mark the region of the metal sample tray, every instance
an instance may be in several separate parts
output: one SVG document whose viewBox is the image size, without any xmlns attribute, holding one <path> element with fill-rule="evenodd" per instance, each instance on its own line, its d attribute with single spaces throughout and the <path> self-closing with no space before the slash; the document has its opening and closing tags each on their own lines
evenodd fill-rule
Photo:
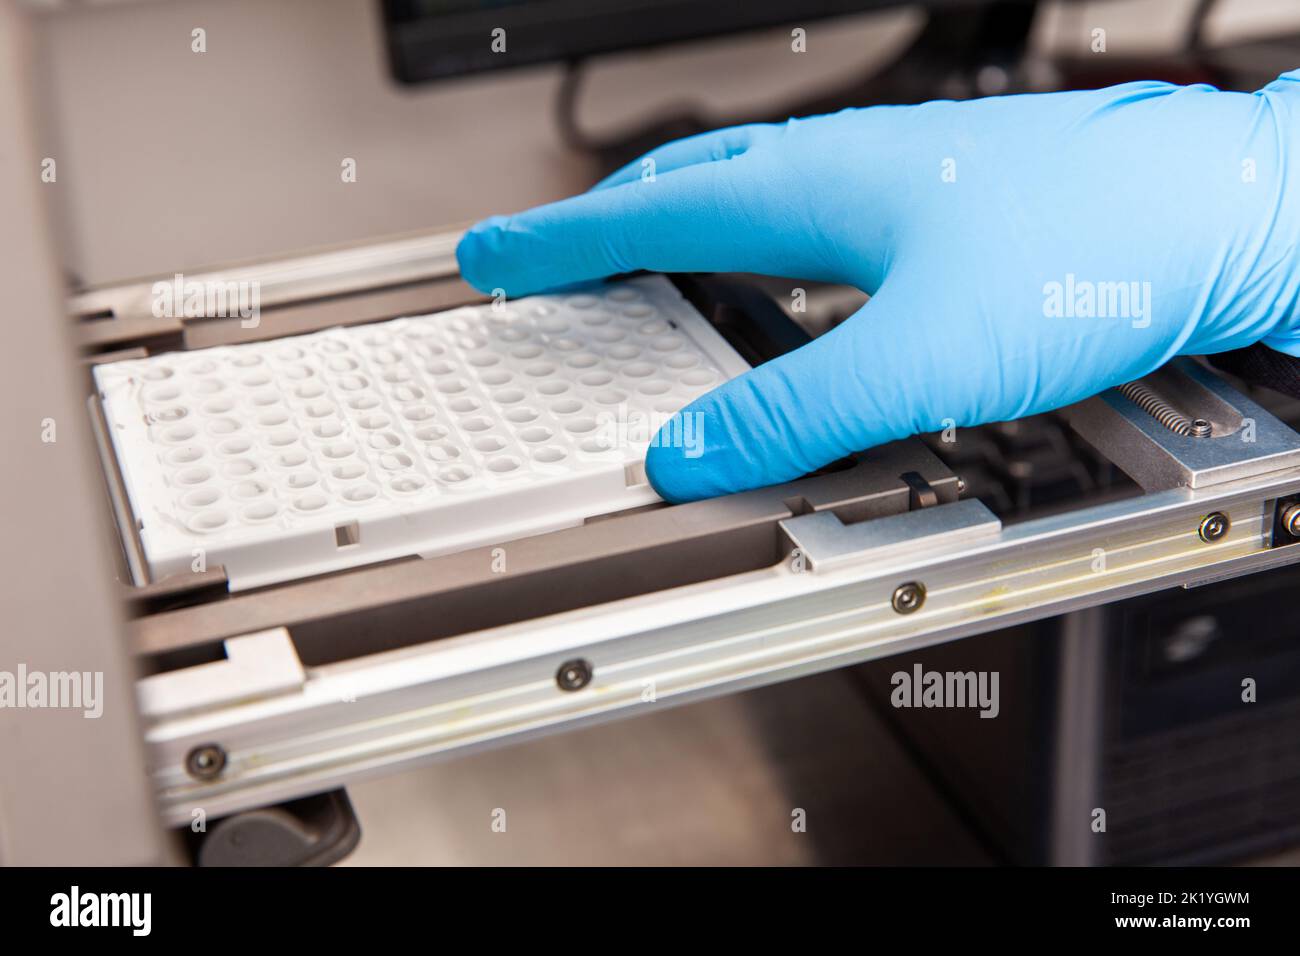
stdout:
<svg viewBox="0 0 1300 956">
<path fill-rule="evenodd" d="M 232 591 L 413 555 L 432 556 L 579 524 L 588 518 L 660 501 L 644 476 L 643 457 L 660 424 L 697 396 L 750 367 L 666 279 L 644 277 L 575 294 L 540 296 L 306 335 L 98 365 L 93 371 L 151 579 L 190 569 L 196 560 L 223 566 Z M 681 441 L 699 442 L 701 434 L 683 427 Z"/>
</svg>

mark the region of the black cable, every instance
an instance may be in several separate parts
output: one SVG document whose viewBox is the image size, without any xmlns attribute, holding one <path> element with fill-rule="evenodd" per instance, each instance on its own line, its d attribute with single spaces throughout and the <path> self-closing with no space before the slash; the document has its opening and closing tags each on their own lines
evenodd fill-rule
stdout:
<svg viewBox="0 0 1300 956">
<path fill-rule="evenodd" d="M 1205 51 L 1205 28 L 1210 15 L 1217 4 L 1218 0 L 1197 0 L 1189 19 L 1186 36 L 1186 47 L 1190 52 L 1199 53 Z"/>
<path fill-rule="evenodd" d="M 582 84 L 583 74 L 581 59 L 570 59 L 565 61 L 563 75 L 556 99 L 556 121 L 563 141 L 572 148 L 586 152 L 601 152 L 610 145 L 607 141 L 601 141 L 587 135 L 582 129 L 577 119 L 577 103 Z"/>
<path fill-rule="evenodd" d="M 580 59 L 567 60 L 556 98 L 556 121 L 563 142 L 571 148 L 595 156 L 606 168 L 614 169 L 666 142 L 728 124 L 710 119 L 700 107 L 688 102 L 666 108 L 637 125 L 617 130 L 604 137 L 594 136 L 584 130 L 578 120 L 578 102 L 584 79 L 584 61 Z"/>
</svg>

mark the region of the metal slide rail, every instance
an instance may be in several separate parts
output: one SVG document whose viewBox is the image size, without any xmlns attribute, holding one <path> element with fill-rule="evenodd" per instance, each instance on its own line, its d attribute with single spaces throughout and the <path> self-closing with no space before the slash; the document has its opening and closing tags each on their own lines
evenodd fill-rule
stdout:
<svg viewBox="0 0 1300 956">
<path fill-rule="evenodd" d="M 163 813 L 170 823 L 186 823 L 195 807 L 214 816 L 290 798 L 417 764 L 432 757 L 789 679 L 1172 586 L 1190 586 L 1300 560 L 1300 547 L 1272 547 L 1276 502 L 1300 492 L 1300 468 L 1196 490 L 1177 488 L 1004 528 L 977 501 L 964 501 L 847 526 L 827 512 L 795 517 L 783 523 L 792 547 L 789 558 L 771 568 L 317 668 L 296 668 L 284 659 L 293 647 L 283 629 L 262 637 L 282 679 L 261 697 L 227 661 L 211 665 L 210 710 L 150 712 L 146 739 Z M 910 583 L 923 587 L 921 606 L 900 613 L 895 593 Z M 1222 536 L 1207 538 L 1207 516 L 1227 517 Z M 195 677 L 184 670 L 144 679 L 159 685 Z M 220 772 L 208 775 L 198 761 L 212 747 Z"/>
</svg>

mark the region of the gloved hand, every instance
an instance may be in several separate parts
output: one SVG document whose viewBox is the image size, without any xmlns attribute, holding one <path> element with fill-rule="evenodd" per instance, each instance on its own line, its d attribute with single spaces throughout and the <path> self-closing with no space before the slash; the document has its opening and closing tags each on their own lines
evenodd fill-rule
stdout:
<svg viewBox="0 0 1300 956">
<path fill-rule="evenodd" d="M 478 290 L 504 289 L 510 297 L 627 271 L 743 271 L 852 284 L 872 296 L 866 306 L 832 332 L 701 397 L 684 411 L 703 414 L 703 453 L 694 458 L 671 446 L 651 448 L 646 466 L 653 485 L 669 500 L 695 499 L 792 479 L 854 451 L 912 434 L 1010 419 L 1055 408 L 1142 376 L 1179 354 L 1206 354 L 1263 342 L 1300 357 L 1300 70 L 1251 95 L 1143 81 L 1100 90 L 854 110 L 781 124 L 731 128 L 665 145 L 578 197 L 476 225 L 457 248 L 462 273 Z"/>
</svg>

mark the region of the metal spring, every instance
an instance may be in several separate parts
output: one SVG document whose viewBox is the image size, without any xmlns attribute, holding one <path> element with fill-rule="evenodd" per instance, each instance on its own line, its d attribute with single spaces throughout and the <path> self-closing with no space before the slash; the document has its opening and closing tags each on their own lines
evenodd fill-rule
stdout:
<svg viewBox="0 0 1300 956">
<path fill-rule="evenodd" d="M 1211 423 L 1203 419 L 1190 419 L 1162 398 L 1152 389 L 1138 380 L 1118 386 L 1118 391 L 1165 427 L 1179 435 L 1190 437 L 1206 437 L 1211 434 L 1212 428 Z"/>
</svg>

